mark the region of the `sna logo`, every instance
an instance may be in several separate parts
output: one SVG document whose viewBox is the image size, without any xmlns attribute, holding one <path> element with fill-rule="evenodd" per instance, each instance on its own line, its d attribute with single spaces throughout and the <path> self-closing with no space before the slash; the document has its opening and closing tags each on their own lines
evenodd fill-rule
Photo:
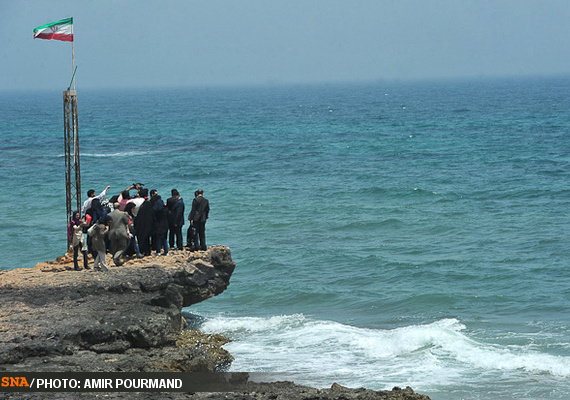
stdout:
<svg viewBox="0 0 570 400">
<path fill-rule="evenodd" d="M 2 387 L 29 387 L 29 385 L 25 377 L 2 377 L 1 384 Z"/>
</svg>

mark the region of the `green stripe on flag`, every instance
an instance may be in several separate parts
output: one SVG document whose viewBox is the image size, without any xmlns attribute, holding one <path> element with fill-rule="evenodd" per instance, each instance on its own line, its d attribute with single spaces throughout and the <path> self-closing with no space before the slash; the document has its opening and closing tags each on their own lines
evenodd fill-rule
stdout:
<svg viewBox="0 0 570 400">
<path fill-rule="evenodd" d="M 51 27 L 52 26 L 58 25 L 73 24 L 73 17 L 72 17 L 58 21 L 46 24 L 38 27 L 34 29 L 34 33 L 39 30 Z"/>
</svg>

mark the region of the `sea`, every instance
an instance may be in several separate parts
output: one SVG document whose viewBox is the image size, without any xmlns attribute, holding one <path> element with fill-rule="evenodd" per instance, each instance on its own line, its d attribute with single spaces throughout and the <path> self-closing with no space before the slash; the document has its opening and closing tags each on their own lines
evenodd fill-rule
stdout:
<svg viewBox="0 0 570 400">
<path fill-rule="evenodd" d="M 78 80 L 78 120 L 82 201 L 90 188 L 99 192 L 111 184 L 110 196 L 139 181 L 168 199 L 172 187 L 180 190 L 188 213 L 195 189 L 202 188 L 212 207 L 206 229 L 207 243 L 229 246 L 237 266 L 227 290 L 221 295 L 183 310 L 191 326 L 232 339 L 225 347 L 235 358 L 229 370 L 292 376 L 296 383 L 322 388 L 336 384 L 380 390 L 409 386 L 434 400 L 481 399 L 568 399 L 570 395 L 570 77 L 551 77 L 322 84 L 178 88 L 82 89 Z M 66 251 L 66 233 L 62 90 L 0 92 L 0 269 L 32 267 L 40 261 L 53 260 Z"/>
</svg>

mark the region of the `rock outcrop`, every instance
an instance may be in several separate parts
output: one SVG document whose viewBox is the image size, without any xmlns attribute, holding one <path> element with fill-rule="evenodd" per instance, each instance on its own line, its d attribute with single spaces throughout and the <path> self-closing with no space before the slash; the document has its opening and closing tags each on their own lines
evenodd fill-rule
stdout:
<svg viewBox="0 0 570 400">
<path fill-rule="evenodd" d="M 180 334 L 186 323 L 181 313 L 181 308 L 203 301 L 224 291 L 235 268 L 229 247 L 213 246 L 206 251 L 194 252 L 178 251 L 166 257 L 157 256 L 130 260 L 120 267 L 111 267 L 106 273 L 90 270 L 74 271 L 68 256 L 52 262 L 39 263 L 35 268 L 23 268 L 0 272 L 0 371 L 97 371 L 101 372 L 122 371 L 213 371 L 221 369 L 232 361 L 232 356 L 220 347 L 225 341 L 196 332 L 189 343 L 187 332 Z"/>
<path fill-rule="evenodd" d="M 213 246 L 206 251 L 194 252 L 183 251 L 173 252 L 168 256 L 157 256 L 130 260 L 120 267 L 111 267 L 106 273 L 90 270 L 74 271 L 71 257 L 67 255 L 52 262 L 43 262 L 32 268 L 23 268 L 0 272 L 0 372 L 202 372 L 223 371 L 234 359 L 222 346 L 230 340 L 220 335 L 206 335 L 196 330 L 184 330 L 187 324 L 181 313 L 182 308 L 203 301 L 224 291 L 235 268 L 229 247 Z M 256 383 L 245 381 L 246 387 L 223 393 L 72 393 L 0 393 L 2 398 L 15 399 L 55 398 L 60 399 L 97 399 L 103 397 L 109 399 L 204 399 L 277 400 L 328 399 L 429 400 L 427 396 L 415 393 L 411 388 L 380 391 L 346 388 L 334 383 L 330 389 L 318 389 L 296 385 L 290 382 Z M 113 264 L 108 256 L 108 265 Z"/>
<path fill-rule="evenodd" d="M 362 388 L 354 389 L 342 386 L 335 383 L 329 389 L 317 389 L 309 387 L 297 385 L 291 382 L 276 382 L 272 383 L 248 383 L 248 388 L 247 392 L 241 392 L 218 394 L 198 393 L 192 396 L 168 397 L 164 397 L 161 399 L 183 399 L 204 400 L 208 399 L 212 400 L 216 399 L 233 400 L 430 400 L 429 396 L 416 393 L 409 387 L 403 389 L 396 387 L 391 390 L 374 391 Z"/>
</svg>

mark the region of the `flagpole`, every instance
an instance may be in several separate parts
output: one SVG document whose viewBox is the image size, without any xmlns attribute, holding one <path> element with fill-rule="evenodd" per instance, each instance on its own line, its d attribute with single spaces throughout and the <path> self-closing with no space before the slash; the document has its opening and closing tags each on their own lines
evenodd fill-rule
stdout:
<svg viewBox="0 0 570 400">
<path fill-rule="evenodd" d="M 72 71 L 73 77 L 72 75 L 73 90 L 75 90 L 75 82 L 74 77 L 75 73 L 74 54 L 74 48 L 73 23 L 71 25 L 71 31 L 73 39 L 72 42 Z"/>
</svg>

